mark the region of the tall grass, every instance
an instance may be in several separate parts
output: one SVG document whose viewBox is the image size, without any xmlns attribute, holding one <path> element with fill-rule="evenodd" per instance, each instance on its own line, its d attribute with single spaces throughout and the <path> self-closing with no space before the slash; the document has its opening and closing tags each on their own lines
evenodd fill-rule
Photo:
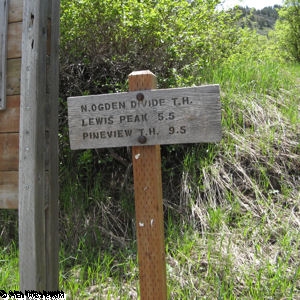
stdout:
<svg viewBox="0 0 300 300">
<path fill-rule="evenodd" d="M 169 299 L 300 299 L 300 168 L 299 123 L 300 67 L 283 65 L 269 58 L 236 55 L 228 59 L 224 64 L 208 73 L 207 82 L 220 83 L 221 89 L 223 138 L 222 143 L 172 147 L 162 147 L 163 153 L 168 156 L 173 165 L 163 164 L 167 275 Z M 133 199 L 130 156 L 125 149 L 123 158 L 113 151 L 104 154 L 120 161 L 120 169 L 111 171 L 111 178 L 107 178 L 99 171 L 89 174 L 95 162 L 91 160 L 88 152 L 83 154 L 81 169 L 70 171 L 64 167 L 61 172 L 61 215 L 60 288 L 66 292 L 70 299 L 138 299 L 139 294 Z M 18 289 L 17 247 L 13 243 L 1 249 L 0 258 L 0 287 L 6 289 Z M 8 241 L 9 234 L 5 228 L 1 232 L 1 245 Z M 77 177 L 86 175 L 97 183 L 79 181 Z M 12 220 L 13 216 L 7 215 L 8 220 Z M 98 159 L 105 159 L 99 155 Z"/>
<path fill-rule="evenodd" d="M 195 147 L 186 155 L 182 180 L 182 207 L 194 229 L 200 229 L 202 235 L 199 239 L 200 249 L 207 242 L 198 266 L 206 262 L 205 283 L 201 286 L 207 285 L 199 299 L 298 299 L 300 295 L 300 263 L 299 259 L 300 229 L 300 194 L 299 189 L 300 161 L 299 134 L 300 130 L 299 115 L 299 74 L 296 67 L 291 69 L 270 59 L 254 60 L 249 57 L 235 56 L 235 64 L 230 60 L 210 75 L 213 82 L 220 82 L 222 91 L 223 119 L 223 141 L 218 145 L 202 145 Z M 208 267 L 212 257 L 214 257 L 213 270 Z M 202 155 L 206 150 L 208 155 Z M 209 281 L 211 273 L 213 280 Z"/>
<path fill-rule="evenodd" d="M 295 71 L 271 60 L 257 61 L 241 57 L 234 64 L 227 62 L 221 67 L 212 72 L 210 81 L 221 85 L 223 139 L 221 143 L 179 147 L 163 147 L 163 152 L 181 165 L 163 166 L 165 187 L 169 188 L 163 197 L 166 211 L 166 249 L 168 292 L 169 299 L 296 299 L 300 297 L 300 267 L 299 251 L 300 247 L 299 196 L 299 114 L 299 87 Z M 87 211 L 74 221 L 83 225 L 76 250 L 62 252 L 61 285 L 71 298 L 102 299 L 137 299 L 139 294 L 134 221 L 122 223 L 125 219 L 109 194 L 91 193 L 83 197 L 93 197 L 95 206 L 102 216 L 93 209 L 92 216 Z M 122 206 L 127 212 L 132 198 L 128 197 Z M 181 164 L 177 152 L 184 153 Z M 103 240 L 106 240 L 106 250 L 98 251 L 103 248 Z M 126 216 L 134 219 L 133 211 Z M 179 190 L 174 195 L 170 190 Z M 77 198 L 77 192 L 71 196 Z"/>
</svg>

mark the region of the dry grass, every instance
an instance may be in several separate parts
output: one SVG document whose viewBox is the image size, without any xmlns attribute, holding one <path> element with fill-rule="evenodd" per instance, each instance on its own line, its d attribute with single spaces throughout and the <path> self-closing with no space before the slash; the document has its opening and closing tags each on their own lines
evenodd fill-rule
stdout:
<svg viewBox="0 0 300 300">
<path fill-rule="evenodd" d="M 192 254 L 183 259 L 183 265 L 178 262 L 180 255 L 169 257 L 170 264 L 177 267 L 175 274 L 185 273 L 190 276 L 179 276 L 172 280 L 195 287 L 192 299 L 198 299 L 195 292 L 200 290 L 202 295 L 199 299 L 260 299 L 300 299 L 300 152 L 299 93 L 295 91 L 286 98 L 286 91 L 281 91 L 278 97 L 250 95 L 229 100 L 224 106 L 224 118 L 229 117 L 232 125 L 224 127 L 224 139 L 213 157 L 213 163 L 202 162 L 203 157 L 195 157 L 195 152 L 187 161 L 186 170 L 182 177 L 182 198 L 179 208 L 195 229 L 200 229 L 200 236 L 195 238 Z M 226 109 L 235 106 L 235 115 L 228 116 Z M 197 267 L 197 276 L 201 275 L 201 279 L 191 275 L 191 269 Z M 287 106 L 296 104 L 296 111 L 290 112 Z M 213 277 L 215 282 L 219 280 L 220 286 L 211 283 L 208 277 Z M 228 125 L 230 120 L 224 120 Z"/>
<path fill-rule="evenodd" d="M 202 157 L 193 157 L 191 163 L 187 163 L 187 167 L 182 179 L 182 198 L 181 205 L 190 208 L 189 214 L 194 221 L 199 220 L 203 229 L 207 229 L 208 223 L 207 207 L 213 208 L 222 207 L 226 210 L 231 210 L 232 202 L 238 204 L 244 213 L 249 212 L 254 216 L 261 218 L 265 216 L 272 221 L 281 211 L 285 211 L 284 215 L 288 215 L 289 223 L 292 227 L 299 228 L 299 215 L 300 151 L 299 141 L 300 137 L 300 112 L 298 112 L 298 122 L 292 125 L 289 118 L 282 113 L 282 108 L 286 105 L 282 95 L 276 99 L 268 95 L 263 100 L 255 95 L 246 97 L 241 97 L 238 104 L 233 100 L 224 105 L 236 106 L 235 116 L 231 116 L 232 126 L 224 127 L 223 141 L 216 151 L 213 163 L 203 166 Z M 294 93 L 295 101 L 299 103 L 299 94 Z M 199 186 L 199 178 L 195 178 L 194 173 L 203 181 Z M 227 117 L 225 107 L 224 120 Z M 300 104 L 296 109 L 300 110 Z"/>
</svg>

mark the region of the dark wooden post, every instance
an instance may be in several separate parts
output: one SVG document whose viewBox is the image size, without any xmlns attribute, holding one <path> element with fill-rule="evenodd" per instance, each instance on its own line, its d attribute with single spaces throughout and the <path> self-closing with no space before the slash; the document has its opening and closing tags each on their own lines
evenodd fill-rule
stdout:
<svg viewBox="0 0 300 300">
<path fill-rule="evenodd" d="M 141 299 L 163 300 L 167 298 L 166 275 L 165 257 L 163 212 L 162 193 L 161 164 L 160 145 L 152 146 L 136 146 L 132 147 L 132 153 L 134 180 L 135 203 L 139 266 L 140 288 Z M 129 91 L 134 91 L 152 89 L 156 88 L 156 78 L 154 74 L 149 71 L 132 72 L 129 76 Z"/>
</svg>

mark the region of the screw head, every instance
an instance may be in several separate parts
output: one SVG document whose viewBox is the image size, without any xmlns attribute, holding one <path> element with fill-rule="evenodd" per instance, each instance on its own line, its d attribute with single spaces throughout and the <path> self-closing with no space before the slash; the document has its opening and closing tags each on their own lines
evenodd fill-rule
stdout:
<svg viewBox="0 0 300 300">
<path fill-rule="evenodd" d="M 143 101 L 144 100 L 144 96 L 143 93 L 139 93 L 136 95 L 136 99 L 139 101 Z"/>
<path fill-rule="evenodd" d="M 144 136 L 142 135 L 138 137 L 138 142 L 141 144 L 145 144 L 147 140 L 148 139 Z"/>
</svg>

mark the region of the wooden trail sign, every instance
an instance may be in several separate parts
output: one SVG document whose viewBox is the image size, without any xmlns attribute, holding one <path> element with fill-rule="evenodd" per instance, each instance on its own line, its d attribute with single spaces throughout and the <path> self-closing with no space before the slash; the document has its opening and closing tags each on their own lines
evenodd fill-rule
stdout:
<svg viewBox="0 0 300 300">
<path fill-rule="evenodd" d="M 74 97 L 68 98 L 68 112 L 71 149 L 81 149 L 128 146 L 132 146 L 132 153 L 134 184 L 136 220 L 141 299 L 166 300 L 167 294 L 164 235 L 161 165 L 160 144 L 215 142 L 221 140 L 221 111 L 218 85 L 211 85 L 189 88 L 166 89 L 156 90 L 156 76 L 149 71 L 140 71 L 129 74 L 129 93 Z"/>
<path fill-rule="evenodd" d="M 167 144 L 213 142 L 219 141 L 221 137 L 221 114 L 218 85 L 199 86 L 199 87 L 152 90 L 147 90 L 135 92 L 76 97 L 68 98 L 69 128 L 71 149 L 80 149 L 114 147 L 126 146 Z"/>
</svg>

